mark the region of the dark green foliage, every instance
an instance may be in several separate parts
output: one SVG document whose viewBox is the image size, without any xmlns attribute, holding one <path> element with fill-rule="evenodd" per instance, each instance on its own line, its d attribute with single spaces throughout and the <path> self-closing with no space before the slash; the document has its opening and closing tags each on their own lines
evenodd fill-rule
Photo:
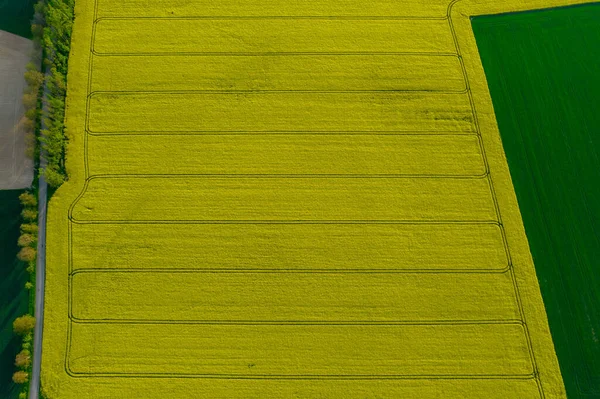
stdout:
<svg viewBox="0 0 600 399">
<path fill-rule="evenodd" d="M 600 398 L 600 219 L 600 114 L 598 110 L 600 95 L 600 4 L 534 12 L 481 17 L 473 19 L 473 27 L 489 85 L 503 142 L 546 308 L 554 343 L 569 399 Z"/>
</svg>

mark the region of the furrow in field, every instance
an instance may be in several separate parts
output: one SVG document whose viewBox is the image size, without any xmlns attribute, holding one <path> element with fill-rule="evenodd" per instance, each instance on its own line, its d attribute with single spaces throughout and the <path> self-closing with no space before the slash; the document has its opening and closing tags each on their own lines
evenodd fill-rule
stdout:
<svg viewBox="0 0 600 399">
<path fill-rule="evenodd" d="M 373 90 L 448 91 L 459 92 L 465 90 L 465 83 L 458 56 L 417 55 L 298 55 L 287 57 L 252 56 L 213 56 L 191 57 L 158 56 L 154 57 L 132 56 L 94 57 L 91 91 L 145 91 L 236 90 L 267 90 L 360 91 Z"/>
<path fill-rule="evenodd" d="M 285 134 L 252 135 L 217 135 L 138 136 L 91 136 L 88 142 L 90 175 L 115 174 L 271 174 L 280 175 L 398 175 L 481 176 L 486 172 L 477 135 L 313 135 Z"/>
<path fill-rule="evenodd" d="M 196 322 L 211 321 L 288 322 L 292 323 L 331 322 L 381 322 L 465 320 L 517 320 L 519 316 L 511 278 L 508 273 L 468 274 L 443 274 L 335 273 L 223 273 L 207 272 L 177 273 L 149 271 L 123 271 L 93 272 L 78 273 L 73 276 L 73 316 L 79 320 L 110 320 L 189 321 Z"/>
<path fill-rule="evenodd" d="M 447 220 L 468 221 L 475 220 L 486 221 L 495 220 L 496 215 L 487 179 L 373 178 L 354 177 L 332 178 L 299 178 L 181 177 L 130 177 L 126 178 L 99 178 L 90 180 L 85 193 L 73 208 L 72 219 L 77 222 L 110 221 L 166 221 L 170 220 L 189 221 L 348 221 L 358 220 L 365 221 L 424 221 Z"/>
<path fill-rule="evenodd" d="M 242 16 L 300 16 L 309 17 L 320 16 L 343 17 L 369 16 L 390 17 L 445 17 L 450 0 L 431 0 L 425 3 L 421 0 L 404 0 L 400 2 L 393 0 L 337 0 L 320 1 L 316 0 L 293 1 L 283 0 L 262 0 L 259 7 L 254 0 L 221 0 L 217 2 L 204 0 L 200 1 L 178 0 L 171 0 L 167 3 L 162 2 L 150 3 L 146 0 L 134 0 L 120 1 L 98 0 L 98 13 L 100 17 L 138 17 L 227 16 L 231 17 Z"/>
<path fill-rule="evenodd" d="M 89 98 L 88 129 L 91 133 L 193 132 L 239 132 L 306 131 L 319 132 L 362 131 L 371 132 L 410 131 L 475 132 L 470 102 L 467 94 L 441 94 L 396 92 L 382 93 L 356 93 L 256 92 L 230 93 L 196 92 L 191 93 L 96 93 Z"/>
<path fill-rule="evenodd" d="M 88 373 L 232 375 L 249 377 L 256 376 L 392 376 L 415 375 L 463 376 L 492 375 L 531 375 L 532 367 L 523 328 L 520 324 L 424 325 L 243 325 L 89 324 L 74 323 L 72 327 L 72 338 L 68 363 L 71 373 L 84 375 Z"/>
<path fill-rule="evenodd" d="M 455 53 L 455 48 L 448 22 L 444 20 L 405 20 L 301 19 L 287 20 L 275 18 L 245 19 L 225 19 L 217 17 L 213 19 L 191 18 L 161 18 L 101 19 L 96 23 L 93 50 L 97 55 L 126 54 L 227 54 L 238 53 L 245 54 L 316 53 L 322 54 L 335 53 L 406 53 Z"/>
<path fill-rule="evenodd" d="M 255 270 L 271 271 L 278 270 L 344 270 L 349 271 L 392 270 L 430 270 L 501 271 L 507 268 L 508 263 L 499 226 L 492 224 L 376 224 L 326 224 L 282 224 L 278 225 L 260 224 L 157 224 L 147 225 L 125 224 L 73 224 L 72 229 L 73 269 L 110 269 L 137 270 L 141 269 L 236 270 L 242 271 Z"/>
</svg>

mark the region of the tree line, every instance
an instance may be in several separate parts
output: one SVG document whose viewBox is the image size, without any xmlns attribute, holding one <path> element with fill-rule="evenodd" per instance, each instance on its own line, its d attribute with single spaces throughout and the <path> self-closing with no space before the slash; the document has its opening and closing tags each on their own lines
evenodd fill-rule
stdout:
<svg viewBox="0 0 600 399">
<path fill-rule="evenodd" d="M 39 172 L 45 179 L 50 187 L 57 188 L 67 179 L 65 164 L 65 152 L 67 141 L 64 124 L 67 83 L 68 60 L 74 14 L 74 0 L 40 0 L 35 6 L 31 29 L 33 34 L 34 50 L 31 61 L 26 67 L 25 78 L 27 85 L 22 98 L 26 113 L 20 123 L 25 130 L 27 145 L 27 154 L 37 162 L 40 154 L 40 147 L 44 151 L 47 167 Z M 16 370 L 13 375 L 13 382 L 24 385 L 18 399 L 26 399 L 28 395 L 28 383 L 31 371 L 33 334 L 36 322 L 33 315 L 35 303 L 35 274 L 37 254 L 38 226 L 37 178 L 32 189 L 21 194 L 19 198 L 22 206 L 22 223 L 20 227 L 21 234 L 18 239 L 19 250 L 17 257 L 31 276 L 24 288 L 30 291 L 30 300 L 29 313 L 15 319 L 13 323 L 13 332 L 22 337 L 22 347 L 15 359 Z"/>
<path fill-rule="evenodd" d="M 40 172 L 51 187 L 56 188 L 62 184 L 67 178 L 65 159 L 67 139 L 64 122 L 65 116 L 65 102 L 67 87 L 68 61 L 74 15 L 74 0 L 45 0 L 36 4 L 34 18 L 32 22 L 32 30 L 34 41 L 43 49 L 43 57 L 45 94 L 42 106 L 38 111 L 42 118 L 42 128 L 39 135 L 39 140 L 48 166 Z"/>
</svg>

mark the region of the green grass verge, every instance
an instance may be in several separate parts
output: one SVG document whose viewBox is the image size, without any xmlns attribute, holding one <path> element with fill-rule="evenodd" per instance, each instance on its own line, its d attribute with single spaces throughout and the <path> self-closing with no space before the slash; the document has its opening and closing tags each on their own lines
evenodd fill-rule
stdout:
<svg viewBox="0 0 600 399">
<path fill-rule="evenodd" d="M 542 292 L 557 354 L 569 398 L 600 398 L 600 242 L 600 77 L 600 4 L 521 13 L 473 18 L 473 27 L 492 97 L 497 119 Z"/>
<path fill-rule="evenodd" d="M 12 332 L 12 323 L 15 318 L 29 312 L 29 292 L 23 287 L 29 278 L 25 265 L 16 259 L 16 255 L 19 249 L 17 242 L 21 220 L 20 214 L 21 206 L 18 197 L 23 191 L 19 190 L 0 191 L 0 398 L 7 399 L 17 398 L 22 388 L 12 382 L 12 375 L 16 370 L 14 366 L 15 357 L 21 348 L 22 339 Z"/>
<path fill-rule="evenodd" d="M 0 0 L 0 30 L 4 30 L 30 39 L 32 38 L 31 27 L 30 22 L 33 16 L 35 0 Z"/>
</svg>

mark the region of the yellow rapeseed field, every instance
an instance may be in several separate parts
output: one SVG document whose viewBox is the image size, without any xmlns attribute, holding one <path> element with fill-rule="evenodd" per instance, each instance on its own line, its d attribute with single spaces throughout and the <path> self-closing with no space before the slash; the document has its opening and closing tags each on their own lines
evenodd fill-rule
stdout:
<svg viewBox="0 0 600 399">
<path fill-rule="evenodd" d="M 69 69 L 67 111 L 69 180 L 51 199 L 48 223 L 48 262 L 42 381 L 50 399 L 320 398 L 325 399 L 403 398 L 553 399 L 565 397 L 561 376 L 469 17 L 582 2 L 559 0 L 220 0 L 78 0 Z"/>
</svg>

